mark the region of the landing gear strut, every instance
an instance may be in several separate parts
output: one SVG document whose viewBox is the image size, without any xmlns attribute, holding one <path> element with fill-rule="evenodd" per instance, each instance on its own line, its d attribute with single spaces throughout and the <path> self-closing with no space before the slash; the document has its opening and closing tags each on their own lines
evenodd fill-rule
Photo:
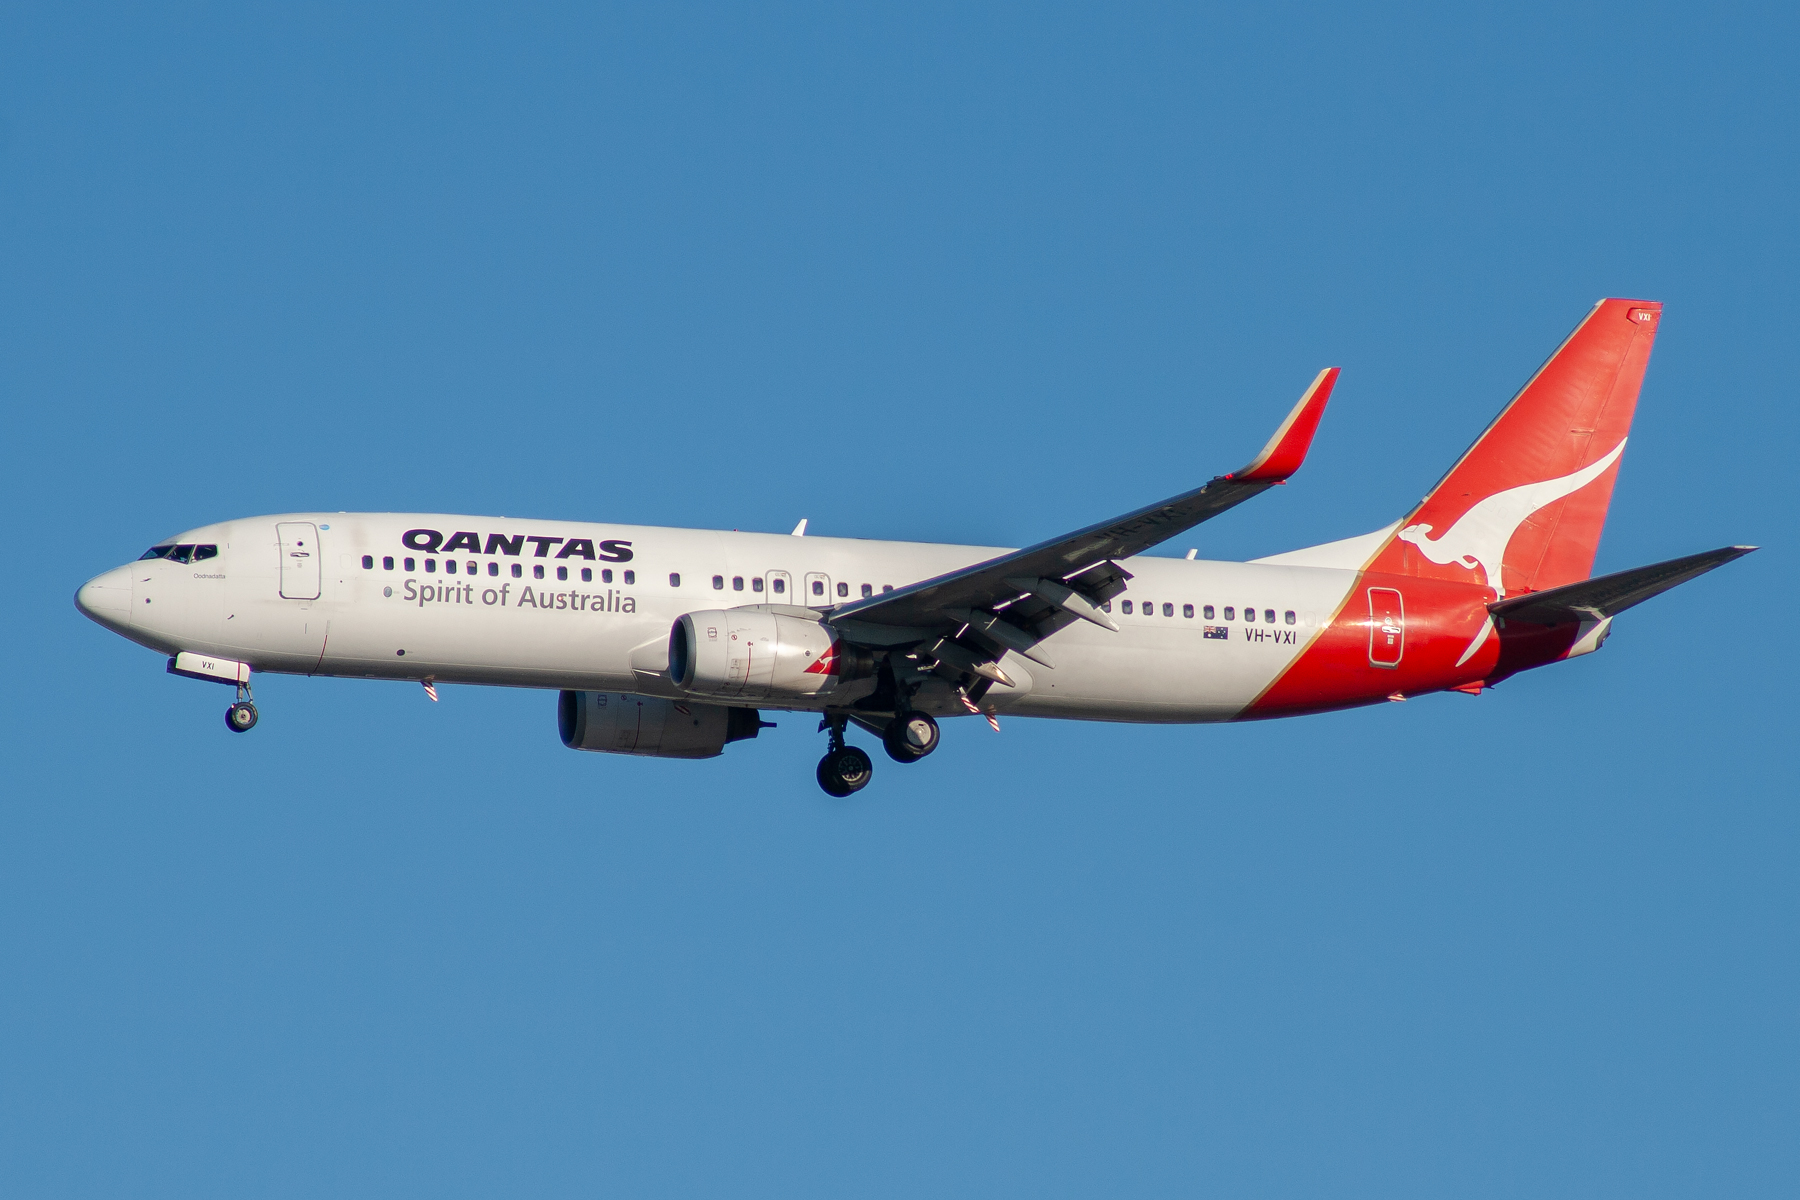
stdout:
<svg viewBox="0 0 1800 1200">
<path fill-rule="evenodd" d="M 819 785 L 827 794 L 837 798 L 846 797 L 864 788 L 872 778 L 872 761 L 866 752 L 845 742 L 844 737 L 846 718 L 840 715 L 827 715 L 821 727 L 830 731 L 828 751 L 818 764 L 816 775 Z"/>
<path fill-rule="evenodd" d="M 254 727 L 258 720 L 258 711 L 252 699 L 249 687 L 240 683 L 238 687 L 238 700 L 226 709 L 225 718 L 226 727 L 234 733 L 245 733 Z"/>
<path fill-rule="evenodd" d="M 916 711 L 904 711 L 897 714 L 884 731 L 883 744 L 889 756 L 897 762 L 906 763 L 916 762 L 929 754 L 937 748 L 940 738 L 938 725 L 930 715 Z"/>
</svg>

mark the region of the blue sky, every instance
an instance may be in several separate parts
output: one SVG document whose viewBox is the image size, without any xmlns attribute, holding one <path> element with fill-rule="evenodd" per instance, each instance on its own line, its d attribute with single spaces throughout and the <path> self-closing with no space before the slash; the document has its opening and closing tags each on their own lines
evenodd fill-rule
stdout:
<svg viewBox="0 0 1800 1200">
<path fill-rule="evenodd" d="M 0 609 L 15 643 L 0 706 L 0 1191 L 19 1196 L 1607 1196 L 1790 1195 L 1800 1166 L 1794 604 L 1796 19 L 1779 6 L 1192 8 L 413 5 L 12 5 L 0 15 L 0 486 L 15 546 Z M 434 510 L 683 525 L 1020 545 L 1179 491 L 1245 460 L 1320 366 L 1345 370 L 1304 472 L 1165 550 L 1242 558 L 1372 530 L 1404 512 L 1600 295 L 1646 296 L 1668 305 L 1597 566 L 1608 571 L 1741 541 L 1767 548 L 1625 617 L 1603 653 L 1465 695 L 1238 729 L 952 723 L 939 753 L 835 804 L 810 779 L 822 741 L 800 717 L 707 763 L 616 760 L 562 749 L 549 694 L 268 677 L 252 736 L 225 732 L 222 689 L 181 679 L 72 609 L 75 587 L 174 531 L 233 516 L 300 510 Z"/>
</svg>

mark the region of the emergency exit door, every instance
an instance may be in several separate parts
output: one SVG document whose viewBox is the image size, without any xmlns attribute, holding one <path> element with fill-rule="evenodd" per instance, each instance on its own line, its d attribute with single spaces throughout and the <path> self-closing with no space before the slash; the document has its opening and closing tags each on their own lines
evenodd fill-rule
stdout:
<svg viewBox="0 0 1800 1200">
<path fill-rule="evenodd" d="M 1402 596 L 1398 590 L 1385 588 L 1369 588 L 1368 595 L 1370 610 L 1370 631 L 1369 656 L 1372 666 L 1395 669 L 1400 663 L 1404 649 L 1404 616 Z"/>
<path fill-rule="evenodd" d="M 277 524 L 280 557 L 280 595 L 284 598 L 311 600 L 320 597 L 322 556 L 319 550 L 317 529 L 313 523 L 292 522 Z"/>
</svg>

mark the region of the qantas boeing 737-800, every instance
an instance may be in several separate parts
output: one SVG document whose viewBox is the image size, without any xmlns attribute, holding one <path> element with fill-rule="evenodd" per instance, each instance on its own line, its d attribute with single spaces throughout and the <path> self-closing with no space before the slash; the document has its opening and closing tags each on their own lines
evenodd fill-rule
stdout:
<svg viewBox="0 0 1800 1200">
<path fill-rule="evenodd" d="M 707 758 L 762 729 L 761 708 L 819 713 L 830 743 L 816 776 L 827 793 L 845 797 L 870 781 L 871 758 L 845 738 L 850 724 L 879 737 L 892 759 L 914 763 L 937 748 L 940 717 L 1001 715 L 1158 723 L 1223 722 L 1301 715 L 1448 690 L 1476 693 L 1518 672 L 1598 650 L 1619 612 L 1753 549 L 1736 545 L 1598 578 L 1589 576 L 1659 319 L 1660 304 L 1612 298 L 1599 302 L 1460 460 L 1403 520 L 1363 536 L 1241 563 L 1141 556 L 1148 549 L 1282 482 L 1301 466 L 1338 373 L 1323 370 L 1251 464 L 1171 499 L 1022 550 L 832 538 L 785 535 L 427 514 L 295 514 L 235 520 L 187 531 L 81 586 L 75 603 L 92 620 L 166 656 L 171 673 L 236 686 L 226 727 L 244 733 L 258 721 L 250 689 L 254 671 L 415 681 L 496 685 L 557 690 L 560 739 L 572 749 L 677 758 Z"/>
</svg>

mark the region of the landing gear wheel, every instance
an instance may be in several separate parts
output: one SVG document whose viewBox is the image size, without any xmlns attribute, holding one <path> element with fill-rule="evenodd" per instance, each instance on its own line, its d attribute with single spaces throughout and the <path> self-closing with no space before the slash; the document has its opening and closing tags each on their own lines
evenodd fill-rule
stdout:
<svg viewBox="0 0 1800 1200">
<path fill-rule="evenodd" d="M 900 763 L 916 762 L 936 750 L 940 738 L 939 727 L 932 717 L 922 712 L 912 711 L 898 714 L 885 730 L 883 737 L 884 747 L 891 758 Z"/>
<path fill-rule="evenodd" d="M 231 705 L 226 711 L 225 720 L 227 728 L 234 732 L 241 733 L 247 732 L 257 724 L 258 712 L 254 704 L 247 701 L 241 701 Z"/>
<path fill-rule="evenodd" d="M 857 747 L 847 745 L 829 751 L 820 761 L 816 772 L 819 785 L 827 794 L 837 798 L 846 797 L 864 788 L 872 778 L 872 762 L 867 753 Z"/>
<path fill-rule="evenodd" d="M 816 772 L 816 777 L 821 789 L 834 798 L 846 798 L 852 793 L 830 770 L 835 756 L 829 754 L 819 762 Z"/>
</svg>

